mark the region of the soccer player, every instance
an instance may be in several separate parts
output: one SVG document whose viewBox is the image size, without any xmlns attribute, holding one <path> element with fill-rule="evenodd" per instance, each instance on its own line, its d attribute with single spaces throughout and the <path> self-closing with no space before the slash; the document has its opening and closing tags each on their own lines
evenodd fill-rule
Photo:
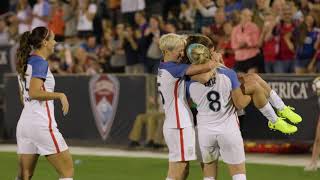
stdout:
<svg viewBox="0 0 320 180">
<path fill-rule="evenodd" d="M 218 158 L 220 154 L 225 163 L 228 164 L 230 174 L 233 180 L 246 180 L 245 161 L 245 156 L 242 136 L 239 127 L 236 110 L 241 109 L 248 105 L 251 100 L 251 96 L 244 95 L 240 87 L 240 83 L 235 72 L 221 65 L 221 66 L 213 70 L 214 76 L 205 85 L 192 81 L 187 81 L 187 93 L 197 105 L 198 114 L 197 115 L 197 138 L 200 150 L 198 154 L 199 159 L 203 164 L 203 170 L 204 180 L 214 180 L 216 176 L 216 170 Z M 210 49 L 201 44 L 192 44 L 188 46 L 187 55 L 192 64 L 202 64 L 211 60 L 211 54 Z"/>
<path fill-rule="evenodd" d="M 299 115 L 294 112 L 294 108 L 285 105 L 281 98 L 277 94 L 261 77 L 254 73 L 247 74 L 238 74 L 241 85 L 241 88 L 244 94 L 248 95 L 259 94 L 259 95 L 254 97 L 259 97 L 258 100 L 262 103 L 255 104 L 261 113 L 269 120 L 268 124 L 269 128 L 274 130 L 278 130 L 283 133 L 293 133 L 297 131 L 296 127 L 289 124 L 283 119 L 286 118 L 290 121 L 295 124 L 299 123 L 303 120 Z M 187 43 L 186 47 L 193 43 L 197 43 L 202 44 L 209 48 L 212 54 L 216 54 L 211 39 L 205 36 L 201 35 L 191 35 L 186 39 Z M 189 59 L 185 56 L 183 62 L 187 63 Z M 277 109 L 277 115 L 273 110 L 272 106 Z M 219 63 L 223 64 L 223 60 L 220 59 Z M 268 103 L 265 103 L 265 99 L 267 99 Z M 185 50 L 185 54 L 187 54 L 186 51 L 187 47 Z M 265 95 L 264 98 L 261 92 Z"/>
<path fill-rule="evenodd" d="M 310 161 L 308 165 L 307 164 L 304 170 L 307 171 L 316 171 L 318 167 L 318 161 L 320 153 L 320 115 L 319 113 L 318 120 L 316 130 L 315 138 L 312 150 L 312 156 Z M 318 88 L 316 88 L 316 93 L 318 97 L 318 107 L 320 107 L 320 89 Z M 317 77 L 314 81 L 314 83 L 320 80 L 320 77 Z"/>
<path fill-rule="evenodd" d="M 62 110 L 64 115 L 68 114 L 69 106 L 66 95 L 63 93 L 54 92 L 55 80 L 48 66 L 47 57 L 53 53 L 56 42 L 54 33 L 45 27 L 37 27 L 31 31 L 28 31 L 22 34 L 19 48 L 17 52 L 17 58 L 18 62 L 17 67 L 19 85 L 24 106 L 18 123 L 16 132 L 19 161 L 20 173 L 17 178 L 19 180 L 30 180 L 36 166 L 39 155 L 44 155 L 49 162 L 56 170 L 61 180 L 73 180 L 73 165 L 72 158 L 69 152 L 67 144 L 58 129 L 54 114 L 54 100 L 60 100 L 62 106 Z"/>
<path fill-rule="evenodd" d="M 194 78 L 200 77 L 205 73 L 209 72 L 210 77 L 211 76 L 210 72 L 216 63 L 214 61 L 210 61 L 204 64 L 198 65 L 179 64 L 184 54 L 185 40 L 182 36 L 171 33 L 162 36 L 159 41 L 159 45 L 163 55 L 163 60 L 160 64 L 157 77 L 157 81 L 159 93 L 162 98 L 163 106 L 165 114 L 165 120 L 163 130 L 164 138 L 169 150 L 169 166 L 167 180 L 183 180 L 188 177 L 189 161 L 196 159 L 195 148 L 195 135 L 192 115 L 187 102 L 185 87 L 185 76 L 197 75 Z M 206 82 L 209 78 L 203 81 Z"/>
</svg>

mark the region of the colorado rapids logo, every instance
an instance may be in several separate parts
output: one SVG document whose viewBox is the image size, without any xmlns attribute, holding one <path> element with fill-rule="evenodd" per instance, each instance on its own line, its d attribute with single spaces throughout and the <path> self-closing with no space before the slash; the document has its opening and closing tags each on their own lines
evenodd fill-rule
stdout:
<svg viewBox="0 0 320 180">
<path fill-rule="evenodd" d="M 120 88 L 118 79 L 112 75 L 107 75 L 96 75 L 91 78 L 89 82 L 89 89 L 91 106 L 94 116 L 97 128 L 103 140 L 106 140 L 108 136 L 112 126 L 116 112 L 118 103 L 119 89 Z"/>
</svg>

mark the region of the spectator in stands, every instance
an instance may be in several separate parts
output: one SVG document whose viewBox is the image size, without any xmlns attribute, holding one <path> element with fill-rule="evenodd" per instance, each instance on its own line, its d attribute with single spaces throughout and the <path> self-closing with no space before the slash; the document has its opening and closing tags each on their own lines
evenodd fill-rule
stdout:
<svg viewBox="0 0 320 180">
<path fill-rule="evenodd" d="M 95 34 L 88 34 L 86 38 L 86 41 L 81 44 L 80 47 L 81 48 L 87 53 L 96 54 L 98 53 L 100 47 L 97 43 L 96 38 L 94 35 Z"/>
<path fill-rule="evenodd" d="M 5 20 L 6 19 L 0 18 L 0 45 L 5 45 L 9 44 L 10 36 L 8 31 L 8 27 Z"/>
<path fill-rule="evenodd" d="M 311 0 L 301 0 L 297 1 L 298 3 L 299 9 L 302 13 L 302 14 L 306 15 L 309 14 L 310 10 L 310 5 L 313 3 L 309 1 Z"/>
<path fill-rule="evenodd" d="M 142 37 L 137 37 L 137 35 L 134 30 L 132 26 L 128 25 L 127 25 L 125 29 L 124 36 L 123 45 L 122 45 L 124 49 L 126 58 L 126 63 L 125 72 L 128 73 L 134 73 L 132 74 L 143 73 L 144 71 L 144 67 L 142 63 L 142 59 L 139 53 L 139 48 L 138 43 L 139 39 L 137 39 Z"/>
<path fill-rule="evenodd" d="M 112 30 L 110 29 L 105 29 L 104 31 L 104 35 L 102 40 L 100 41 L 102 42 L 101 47 L 98 53 L 98 62 L 99 62 L 101 67 L 102 67 L 104 73 L 107 73 L 112 72 L 110 61 L 112 53 L 112 44 L 111 46 L 112 42 Z"/>
<path fill-rule="evenodd" d="M 236 62 L 235 66 L 235 70 L 239 72 L 258 72 L 259 67 L 263 57 L 260 55 L 260 51 L 258 46 L 260 34 L 259 28 L 256 24 L 252 22 L 252 12 L 248 9 L 244 9 L 241 13 L 241 19 L 240 23 L 236 26 L 234 28 L 231 35 L 231 45 L 235 52 L 235 58 Z"/>
<path fill-rule="evenodd" d="M 73 39 L 77 34 L 77 20 L 78 4 L 78 0 L 71 0 L 67 3 L 64 3 L 63 6 L 63 10 L 64 14 L 63 19 L 65 24 L 64 35 L 66 39 Z"/>
<path fill-rule="evenodd" d="M 315 31 L 319 32 L 318 33 L 318 35 L 317 40 L 314 46 L 316 52 L 314 56 L 308 66 L 308 72 L 312 73 L 313 72 L 320 72 L 320 2 L 318 2 L 313 5 L 311 9 L 310 14 L 311 15 L 314 17 L 315 21 L 315 26 L 316 24 Z"/>
<path fill-rule="evenodd" d="M 80 48 L 76 48 L 74 51 L 73 55 L 75 60 L 72 72 L 78 74 L 84 74 L 86 71 L 86 66 L 87 54 L 84 49 Z"/>
<path fill-rule="evenodd" d="M 182 3 L 180 7 L 179 21 L 181 25 L 182 26 L 178 27 L 184 30 L 193 30 L 194 26 L 195 15 L 196 11 L 194 7 L 190 1 L 190 0 L 186 2 L 188 3 Z"/>
<path fill-rule="evenodd" d="M 307 15 L 306 17 L 305 15 L 304 23 L 299 27 L 298 28 L 298 35 L 297 50 L 296 58 L 295 71 L 296 74 L 302 74 L 307 73 L 307 67 L 314 55 L 316 51 L 315 48 L 315 44 L 317 40 L 319 31 L 318 33 L 315 28 L 315 23 L 314 19 L 311 15 Z"/>
<path fill-rule="evenodd" d="M 195 23 L 194 28 L 195 26 L 195 32 L 197 33 L 201 32 L 201 29 L 202 27 L 211 25 L 213 22 L 213 18 L 217 9 L 214 2 L 211 0 L 193 0 L 195 1 L 194 4 L 196 8 Z"/>
<path fill-rule="evenodd" d="M 265 72 L 268 73 L 274 73 L 275 71 L 276 66 L 275 62 L 277 58 L 279 43 L 279 39 L 275 34 L 275 28 L 277 24 L 275 14 L 270 10 L 266 12 L 265 11 L 264 17 L 265 15 L 264 21 L 265 19 L 263 26 L 261 27 L 262 31 L 259 41 L 259 46 L 262 48 L 264 57 L 265 65 Z"/>
<path fill-rule="evenodd" d="M 280 21 L 283 11 L 284 5 L 285 7 L 286 1 L 284 0 L 275 0 L 272 2 L 272 6 L 271 8 L 273 12 L 273 14 L 274 12 L 277 18 L 277 21 Z"/>
<path fill-rule="evenodd" d="M 162 0 L 162 4 L 161 2 L 162 7 L 162 11 L 161 15 L 163 16 L 163 20 L 167 21 L 170 14 L 176 17 L 179 15 L 179 9 L 181 2 L 181 0 Z M 150 4 L 155 4 L 154 1 L 155 0 L 149 0 Z M 150 17 L 153 14 L 148 13 L 147 15 Z M 153 8 L 155 7 L 150 6 Z M 154 16 L 155 13 L 153 13 Z M 155 11 L 154 9 L 153 11 Z"/>
<path fill-rule="evenodd" d="M 121 12 L 120 11 L 121 0 L 107 0 L 108 9 L 111 20 L 113 26 L 116 26 L 117 22 L 119 21 Z"/>
<path fill-rule="evenodd" d="M 115 37 L 114 35 L 111 42 L 112 55 L 110 60 L 110 64 L 112 69 L 112 72 L 121 73 L 123 73 L 125 70 L 126 60 L 124 48 L 122 46 L 124 39 L 124 32 L 125 28 L 124 24 L 117 24 L 115 33 Z"/>
<path fill-rule="evenodd" d="M 48 61 L 50 69 L 51 72 L 55 74 L 66 74 L 66 70 L 65 72 L 62 67 L 60 66 L 62 66 L 61 59 L 57 56 L 54 54 L 48 57 Z"/>
<path fill-rule="evenodd" d="M 226 18 L 224 10 L 222 8 L 218 8 L 216 12 L 214 17 L 215 23 L 213 23 L 210 27 L 211 31 L 211 35 L 210 36 L 216 45 L 220 40 L 220 38 L 224 36 L 225 33 L 224 30 L 223 26 L 226 21 Z"/>
<path fill-rule="evenodd" d="M 229 68 L 233 69 L 235 64 L 235 59 L 234 50 L 232 49 L 231 42 L 231 35 L 233 27 L 231 22 L 226 22 L 223 24 L 223 28 L 224 34 L 219 40 L 217 48 L 218 52 L 221 52 L 222 56 L 223 56 L 224 64 Z"/>
<path fill-rule="evenodd" d="M 318 72 L 319 74 L 320 70 L 320 32 L 319 32 L 318 33 L 317 41 L 316 41 L 314 46 L 316 51 L 311 61 L 308 65 L 307 69 L 309 73 L 313 73 Z M 319 30 L 318 28 L 318 32 Z"/>
<path fill-rule="evenodd" d="M 240 0 L 225 0 L 226 7 L 225 8 L 226 16 L 228 17 L 232 16 L 232 14 L 238 11 L 238 12 L 242 10 L 242 1 Z"/>
<path fill-rule="evenodd" d="M 121 0 L 121 6 L 122 20 L 127 23 L 128 23 L 132 26 L 134 25 L 135 21 L 134 22 L 134 17 L 136 12 L 141 11 L 145 9 L 145 0 Z"/>
<path fill-rule="evenodd" d="M 138 12 L 136 12 L 134 17 L 136 25 L 138 25 L 139 29 L 141 32 L 144 37 L 145 31 L 147 29 L 148 25 L 147 18 L 146 20 L 145 13 L 142 11 Z"/>
<path fill-rule="evenodd" d="M 297 27 L 303 23 L 304 19 L 304 15 L 308 15 L 307 14 L 303 14 L 303 13 L 300 9 L 296 4 L 295 2 L 289 2 L 288 5 L 289 3 L 292 8 L 292 12 L 293 16 L 292 19 L 295 26 L 296 27 Z"/>
<path fill-rule="evenodd" d="M 55 39 L 57 42 L 61 42 L 64 41 L 64 32 L 65 24 L 63 19 L 64 13 L 61 0 L 55 0 L 51 1 L 51 13 L 49 22 L 48 27 L 51 30 L 55 33 Z"/>
<path fill-rule="evenodd" d="M 264 25 L 265 15 L 268 12 L 270 7 L 269 6 L 268 1 L 270 0 L 256 0 L 256 6 L 253 10 L 253 21 L 260 29 L 260 31 L 264 30 L 262 29 Z"/>
<path fill-rule="evenodd" d="M 177 33 L 177 27 L 178 29 L 177 24 L 177 22 L 172 20 L 171 21 L 167 21 L 164 26 L 164 33 Z"/>
<path fill-rule="evenodd" d="M 33 14 L 32 24 L 31 25 L 31 29 L 35 29 L 33 28 L 41 26 L 47 27 L 49 19 L 50 13 L 50 4 L 45 0 L 37 0 L 37 3 L 34 5 L 32 14 Z"/>
<path fill-rule="evenodd" d="M 29 31 L 31 27 L 32 17 L 32 11 L 31 7 L 28 2 L 28 0 L 19 0 L 16 10 L 17 14 L 18 24 L 18 32 L 19 34 L 23 34 L 24 32 Z"/>
<path fill-rule="evenodd" d="M 225 2 L 225 0 L 216 0 L 215 4 L 216 2 L 216 7 L 219 8 L 223 9 L 224 10 L 226 5 Z"/>
<path fill-rule="evenodd" d="M 159 41 L 160 37 L 163 33 L 160 28 L 160 20 L 158 16 L 152 16 L 149 20 L 149 25 L 145 32 L 144 38 L 145 38 L 147 48 L 145 64 L 146 72 L 148 73 L 157 74 L 158 67 L 160 63 L 160 59 L 162 56 L 161 49 L 160 51 L 159 45 Z"/>
<path fill-rule="evenodd" d="M 80 1 L 79 8 L 77 12 L 77 21 L 78 19 L 77 26 L 78 35 L 80 38 L 84 38 L 89 34 L 93 33 L 93 20 L 95 16 L 97 11 L 97 7 L 95 3 L 90 2 L 90 0 L 82 0 L 84 1 Z"/>
<path fill-rule="evenodd" d="M 145 147 L 152 147 L 157 148 L 162 147 L 164 146 L 164 142 L 162 132 L 162 128 L 164 121 L 164 114 L 162 108 L 157 104 L 162 103 L 161 100 L 157 100 L 160 101 L 156 103 L 156 101 L 154 97 L 149 97 L 149 102 L 152 106 L 148 112 L 140 114 L 138 114 L 134 122 L 133 126 L 129 135 L 129 141 L 130 139 L 129 147 L 133 148 L 136 147 L 140 146 L 140 142 L 143 125 L 144 126 L 146 127 L 146 134 Z"/>
<path fill-rule="evenodd" d="M 277 73 L 292 73 L 294 70 L 295 46 L 294 48 L 293 37 L 294 25 L 292 21 L 292 10 L 290 6 L 287 5 L 283 7 L 283 13 L 281 21 L 278 27 L 277 28 L 278 33 L 280 37 L 279 46 L 279 52 L 278 57 L 276 62 L 275 71 Z"/>
</svg>

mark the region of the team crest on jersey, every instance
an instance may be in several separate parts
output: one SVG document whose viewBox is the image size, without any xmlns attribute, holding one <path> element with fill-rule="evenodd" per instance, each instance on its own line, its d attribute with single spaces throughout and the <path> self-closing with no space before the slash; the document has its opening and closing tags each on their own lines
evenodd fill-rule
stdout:
<svg viewBox="0 0 320 180">
<path fill-rule="evenodd" d="M 120 87 L 118 79 L 112 75 L 108 75 L 102 74 L 104 75 L 97 75 L 92 77 L 89 82 L 89 89 L 91 104 L 92 111 L 94 115 L 96 125 L 99 132 L 103 140 L 106 140 L 108 136 L 112 126 L 116 112 L 118 103 L 119 91 Z"/>
</svg>

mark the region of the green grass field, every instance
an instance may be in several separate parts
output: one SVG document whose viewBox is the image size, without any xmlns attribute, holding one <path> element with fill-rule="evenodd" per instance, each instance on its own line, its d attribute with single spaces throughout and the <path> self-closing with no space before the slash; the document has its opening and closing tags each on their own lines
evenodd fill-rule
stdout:
<svg viewBox="0 0 320 180">
<path fill-rule="evenodd" d="M 87 156 L 73 156 L 73 159 L 78 162 L 75 166 L 75 180 L 155 180 L 164 180 L 166 175 L 167 165 L 167 160 L 162 159 L 140 158 L 109 157 Z M 252 180 L 320 180 L 320 171 L 316 172 L 304 172 L 302 167 L 272 166 L 274 165 L 247 164 L 247 179 Z M 15 176 L 17 167 L 16 157 L 16 153 L 0 153 L 0 180 L 13 180 Z M 58 177 L 54 170 L 43 157 L 41 157 L 35 172 L 33 180 L 57 180 Z M 201 180 L 202 178 L 199 165 L 195 161 L 191 165 L 189 180 Z M 231 177 L 229 177 L 226 165 L 220 162 L 220 167 L 218 179 L 221 180 L 231 180 Z"/>
</svg>

